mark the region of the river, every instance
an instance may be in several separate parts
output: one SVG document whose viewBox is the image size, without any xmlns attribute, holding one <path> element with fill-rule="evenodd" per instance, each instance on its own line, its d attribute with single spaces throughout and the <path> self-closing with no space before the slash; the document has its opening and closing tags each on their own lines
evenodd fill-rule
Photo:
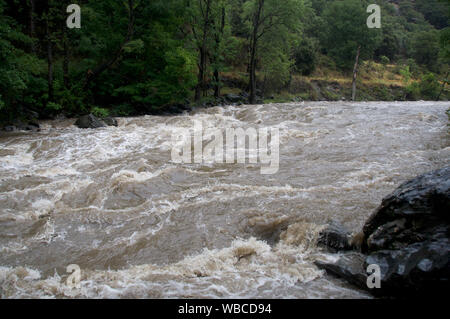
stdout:
<svg viewBox="0 0 450 319">
<path fill-rule="evenodd" d="M 188 115 L 158 117 L 119 118 L 119 126 L 84 131 L 72 125 L 74 119 L 43 122 L 39 133 L 4 133 L 0 137 L 0 298 L 325 298 L 371 298 L 368 294 L 327 275 L 313 264 L 315 260 L 333 260 L 337 257 L 316 246 L 318 232 L 330 219 L 340 222 L 353 233 L 359 232 L 366 219 L 385 197 L 403 182 L 422 173 L 448 165 L 450 161 L 447 111 L 449 103 L 425 102 L 381 102 L 359 103 L 337 102 L 307 102 L 300 103 L 218 107 L 198 110 Z M 170 159 L 174 144 L 173 135 L 193 127 L 194 120 L 201 122 L 205 131 L 220 128 L 277 128 L 280 134 L 279 167 L 277 174 L 263 175 L 258 164 L 223 163 L 177 164 Z M 81 272 L 80 287 L 71 289 L 66 283 L 66 267 L 71 264 L 79 265 Z"/>
</svg>

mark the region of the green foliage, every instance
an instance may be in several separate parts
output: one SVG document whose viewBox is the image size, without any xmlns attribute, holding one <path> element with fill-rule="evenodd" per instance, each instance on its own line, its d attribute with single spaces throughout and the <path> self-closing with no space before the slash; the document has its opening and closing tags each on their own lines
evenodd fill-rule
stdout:
<svg viewBox="0 0 450 319">
<path fill-rule="evenodd" d="M 377 29 L 369 29 L 367 26 L 367 16 L 366 12 L 367 4 L 365 1 L 355 0 L 341 0 L 339 1 L 334 1 L 324 9 L 323 18 L 324 22 L 322 36 L 322 44 L 330 56 L 334 58 L 338 66 L 344 69 L 351 69 L 354 63 L 358 46 L 361 46 L 361 59 L 370 58 L 381 41 L 381 32 Z"/>
<path fill-rule="evenodd" d="M 108 110 L 104 108 L 98 107 L 94 107 L 91 109 L 91 113 L 95 116 L 101 118 L 105 118 L 109 116 L 110 114 L 109 110 Z"/>
<path fill-rule="evenodd" d="M 421 95 L 431 100 L 435 100 L 439 94 L 440 88 L 439 82 L 436 77 L 433 73 L 428 73 L 428 74 L 424 76 L 422 80 L 419 83 L 419 87 Z"/>
<path fill-rule="evenodd" d="M 419 99 L 421 93 L 420 92 L 420 88 L 418 83 L 416 82 L 414 82 L 412 83 L 406 87 L 407 98 L 410 100 L 415 100 Z"/>
<path fill-rule="evenodd" d="M 410 70 L 410 66 L 407 65 L 400 69 L 399 74 L 402 75 L 403 79 L 403 81 L 406 85 L 408 84 L 410 80 L 412 75 Z"/>
<path fill-rule="evenodd" d="M 287 86 L 290 80 L 290 75 L 292 66 L 292 62 L 287 55 L 279 51 L 269 51 L 270 54 L 265 54 L 263 58 L 263 63 L 266 62 L 263 72 L 264 76 L 264 85 L 263 89 L 267 92 L 278 91 Z"/>
<path fill-rule="evenodd" d="M 414 58 L 418 64 L 424 65 L 431 70 L 436 71 L 437 69 L 437 64 L 439 53 L 439 44 L 438 35 L 437 31 L 434 30 L 430 31 L 422 31 L 415 34 L 411 41 L 411 46 L 410 50 L 411 54 Z"/>
<path fill-rule="evenodd" d="M 150 1 L 134 0 L 132 9 L 128 5 L 128 1 L 104 0 L 79 0 L 82 10 L 82 28 L 70 30 L 62 27 L 67 16 L 65 9 L 70 0 L 50 0 L 36 6 L 35 15 L 29 16 L 29 1 L 0 0 L 0 122 L 7 122 L 19 118 L 29 111 L 38 112 L 42 118 L 51 118 L 62 112 L 69 117 L 93 111 L 100 116 L 107 114 L 122 116 L 163 112 L 166 108 L 192 98 L 198 83 L 199 66 L 204 64 L 204 100 L 208 99 L 214 88 L 224 86 L 224 79 L 229 73 L 236 90 L 245 90 L 244 82 L 249 80 L 249 64 L 256 9 L 263 2 L 262 18 L 258 29 L 255 61 L 258 89 L 267 92 L 279 92 L 285 90 L 297 74 L 310 75 L 320 65 L 319 71 L 345 71 L 352 68 L 358 46 L 361 45 L 361 59 L 374 59 L 385 64 L 397 62 L 396 70 L 404 78 L 408 99 L 435 98 L 439 82 L 430 72 L 446 74 L 450 63 L 450 29 L 448 25 L 449 1 L 427 0 L 403 0 L 394 2 L 376 1 L 382 8 L 382 29 L 368 29 L 366 25 L 368 0 L 154 0 Z M 204 43 L 205 61 L 201 61 L 200 48 Z M 205 19 L 205 5 L 210 4 L 209 17 Z M 389 94 L 380 89 L 379 96 L 390 98 Z M 35 30 L 30 29 L 30 17 L 34 18 Z M 316 91 L 306 96 L 318 99 Z M 92 80 L 90 75 L 103 68 Z M 426 73 L 421 82 L 413 82 Z M 53 67 L 53 72 L 49 73 L 49 61 Z M 332 94 L 328 94 L 329 99 L 337 98 Z M 53 56 L 48 56 L 49 48 Z"/>
<path fill-rule="evenodd" d="M 23 103 L 24 96 L 28 94 L 29 85 L 35 77 L 39 75 L 40 68 L 39 59 L 33 55 L 26 53 L 25 49 L 32 44 L 31 39 L 24 34 L 18 24 L 11 18 L 4 14 L 5 6 L 5 1 L 1 0 L 0 3 L 0 97 L 1 95 L 0 105 L 3 111 L 0 115 L 0 120 L 6 120 L 10 118 L 19 116 Z"/>
<path fill-rule="evenodd" d="M 438 29 L 442 29 L 443 28 L 448 27 L 448 20 L 449 16 L 445 13 L 450 10 L 450 5 L 444 1 L 436 0 L 415 0 L 415 6 L 419 12 L 423 14 L 427 21 L 428 21 L 434 26 Z"/>
<path fill-rule="evenodd" d="M 380 59 L 381 63 L 385 65 L 389 64 L 390 63 L 390 59 L 386 56 L 381 56 Z"/>
<path fill-rule="evenodd" d="M 47 107 L 47 109 L 50 111 L 54 111 L 52 112 L 58 111 L 62 109 L 62 106 L 59 104 L 53 102 L 48 102 Z"/>
<path fill-rule="evenodd" d="M 440 31 L 440 36 L 439 40 L 440 44 L 440 50 L 441 48 L 440 54 L 445 63 L 450 63 L 450 27 L 448 27 Z"/>
<path fill-rule="evenodd" d="M 297 47 L 294 52 L 295 66 L 295 70 L 299 73 L 303 75 L 310 75 L 315 70 L 317 63 L 318 59 L 317 50 L 317 45 L 314 40 L 309 38 L 304 38 Z"/>
</svg>

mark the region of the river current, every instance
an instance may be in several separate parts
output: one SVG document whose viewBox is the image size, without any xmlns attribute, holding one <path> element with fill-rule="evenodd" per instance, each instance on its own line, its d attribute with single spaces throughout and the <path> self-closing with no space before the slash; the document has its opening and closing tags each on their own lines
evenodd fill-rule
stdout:
<svg viewBox="0 0 450 319">
<path fill-rule="evenodd" d="M 450 164 L 450 147 L 446 112 L 450 103 L 424 102 L 382 102 L 360 103 L 334 102 L 307 102 L 301 103 L 216 107 L 177 116 L 151 116 L 118 119 L 120 126 L 89 130 L 76 129 L 71 119 L 43 122 L 41 133 L 3 133 L 0 137 L 0 298 L 371 298 L 368 294 L 326 274 L 314 265 L 314 260 L 333 260 L 338 257 L 316 246 L 317 234 L 331 219 L 340 223 L 356 234 L 381 200 L 403 182 L 420 174 Z M 201 121 L 204 130 L 234 128 L 279 129 L 279 171 L 275 174 L 261 175 L 260 164 L 223 163 L 177 164 L 170 158 L 175 143 L 173 135 L 193 127 L 194 120 Z M 66 267 L 71 264 L 79 265 L 82 279 L 78 288 L 68 287 Z"/>
</svg>

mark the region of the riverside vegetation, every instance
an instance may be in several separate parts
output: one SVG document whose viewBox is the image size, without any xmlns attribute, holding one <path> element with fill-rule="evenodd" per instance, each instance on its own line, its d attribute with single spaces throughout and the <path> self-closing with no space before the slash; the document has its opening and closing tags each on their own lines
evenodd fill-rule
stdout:
<svg viewBox="0 0 450 319">
<path fill-rule="evenodd" d="M 104 1 L 80 0 L 82 19 L 80 30 L 66 28 L 66 8 L 73 0 L 22 1 L 0 0 L 0 127 L 19 122 L 19 127 L 30 130 L 30 121 L 55 117 L 61 114 L 70 117 L 91 113 L 98 117 L 139 115 L 183 112 L 193 107 L 237 103 L 261 103 L 309 100 L 351 100 L 352 71 L 357 48 L 361 47 L 360 67 L 357 82 L 356 100 L 448 100 L 449 93 L 446 88 L 450 53 L 449 0 L 384 0 L 380 1 L 352 0 L 206 0 Z M 374 2 L 381 6 L 382 29 L 368 29 L 366 23 L 368 5 Z"/>
</svg>

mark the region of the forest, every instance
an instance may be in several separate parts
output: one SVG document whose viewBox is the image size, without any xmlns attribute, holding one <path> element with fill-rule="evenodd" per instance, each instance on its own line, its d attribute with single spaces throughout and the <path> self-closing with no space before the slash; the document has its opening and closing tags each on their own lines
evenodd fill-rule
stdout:
<svg viewBox="0 0 450 319">
<path fill-rule="evenodd" d="M 449 0 L 167 0 L 0 0 L 0 126 L 22 118 L 51 119 L 60 116 L 70 117 L 91 113 L 99 117 L 175 113 L 196 106 L 209 106 L 233 102 L 253 104 L 259 103 L 310 100 L 352 100 L 352 81 L 359 88 L 354 100 L 448 100 L 449 93 L 447 89 L 450 58 Z M 381 28 L 369 29 L 366 24 L 368 6 L 374 2 L 381 7 Z M 65 9 L 74 2 L 81 7 L 81 28 L 68 28 L 66 22 L 69 15 Z M 359 58 L 357 79 L 353 81 L 356 54 Z"/>
</svg>

